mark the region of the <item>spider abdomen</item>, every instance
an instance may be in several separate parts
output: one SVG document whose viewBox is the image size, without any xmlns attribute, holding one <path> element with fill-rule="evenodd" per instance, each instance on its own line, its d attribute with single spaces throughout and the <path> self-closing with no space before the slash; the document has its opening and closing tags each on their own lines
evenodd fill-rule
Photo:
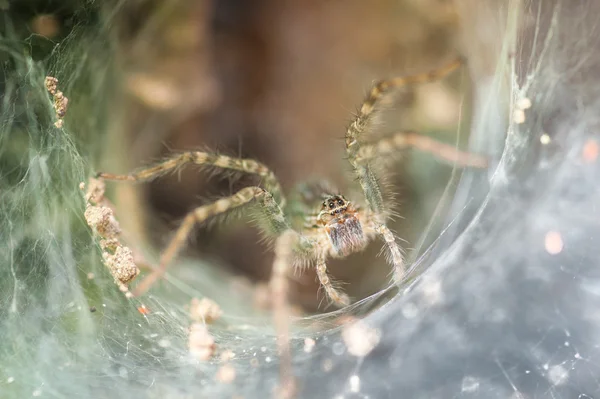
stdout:
<svg viewBox="0 0 600 399">
<path fill-rule="evenodd" d="M 366 241 L 362 226 L 359 220 L 356 216 L 352 215 L 351 216 L 341 217 L 334 219 L 327 225 L 326 229 L 333 251 L 332 255 L 338 257 L 345 257 L 355 252 L 361 251 L 366 245 Z"/>
</svg>

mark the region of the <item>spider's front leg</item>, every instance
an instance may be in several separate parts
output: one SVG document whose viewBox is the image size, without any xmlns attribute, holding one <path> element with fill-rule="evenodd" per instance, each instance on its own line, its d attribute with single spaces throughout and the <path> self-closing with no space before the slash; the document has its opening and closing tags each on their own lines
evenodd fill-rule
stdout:
<svg viewBox="0 0 600 399">
<path fill-rule="evenodd" d="M 375 231 L 385 242 L 390 251 L 394 269 L 394 280 L 398 281 L 403 277 L 404 269 L 402 254 L 393 234 L 385 224 L 386 211 L 380 186 L 368 160 L 372 157 L 373 153 L 378 147 L 372 146 L 362 151 L 361 137 L 368 127 L 371 119 L 380 101 L 393 90 L 401 87 L 435 81 L 445 76 L 462 65 L 463 59 L 459 58 L 438 69 L 426 73 L 383 80 L 374 85 L 361 106 L 358 114 L 349 126 L 346 132 L 345 141 L 349 161 L 352 165 L 363 191 L 368 205 L 373 216 L 372 226 Z"/>
<path fill-rule="evenodd" d="M 320 283 L 323 287 L 327 295 L 337 306 L 342 307 L 350 305 L 350 299 L 347 295 L 336 288 L 330 279 L 327 274 L 327 269 L 324 256 L 317 259 L 316 269 L 317 275 Z"/>
<path fill-rule="evenodd" d="M 262 207 L 269 219 L 269 222 L 273 229 L 278 230 L 284 230 L 288 228 L 288 224 L 280 207 L 275 201 L 270 193 L 260 187 L 252 186 L 240 190 L 232 196 L 220 199 L 210 204 L 196 208 L 187 215 L 167 247 L 161 254 L 159 267 L 146 277 L 135 287 L 134 295 L 139 296 L 146 292 L 157 280 L 163 276 L 168 266 L 178 253 L 184 246 L 187 239 L 194 225 L 201 223 L 209 218 L 247 204 L 256 199 Z"/>
<path fill-rule="evenodd" d="M 361 137 L 367 129 L 381 99 L 388 95 L 391 91 L 402 87 L 431 82 L 442 78 L 458 68 L 463 62 L 462 58 L 459 58 L 438 69 L 426 73 L 407 76 L 403 76 L 381 81 L 373 86 L 360 108 L 358 114 L 346 130 L 345 141 L 348 158 L 357 176 L 364 193 L 370 209 L 376 215 L 382 215 L 385 211 L 381 190 L 372 169 L 364 157 L 370 152 L 362 149 Z"/>
<path fill-rule="evenodd" d="M 267 234 L 278 234 L 290 228 L 289 224 L 283 213 L 282 209 L 285 205 L 285 199 L 281 191 L 281 186 L 273 172 L 263 164 L 251 159 L 234 158 L 219 154 L 197 151 L 191 151 L 177 154 L 155 165 L 147 167 L 125 175 L 121 175 L 101 172 L 96 175 L 99 179 L 134 182 L 143 181 L 148 181 L 166 173 L 171 172 L 187 164 L 194 164 L 202 166 L 209 166 L 257 175 L 262 179 L 262 184 L 265 188 L 255 186 L 243 188 L 231 196 L 220 199 L 213 203 L 199 207 L 187 214 L 183 222 L 161 256 L 159 267 L 138 284 L 134 291 L 134 295 L 140 295 L 147 291 L 165 272 L 169 264 L 184 245 L 186 240 L 195 224 L 200 223 L 211 217 L 245 205 L 256 199 L 263 208 L 267 225 L 261 225 Z"/>
<path fill-rule="evenodd" d="M 397 243 L 395 238 L 392 232 L 384 223 L 375 226 L 375 229 L 379 235 L 383 238 L 390 252 L 391 260 L 394 267 L 394 271 L 393 278 L 395 283 L 399 283 L 404 276 L 404 265 L 402 253 L 400 247 Z"/>
</svg>

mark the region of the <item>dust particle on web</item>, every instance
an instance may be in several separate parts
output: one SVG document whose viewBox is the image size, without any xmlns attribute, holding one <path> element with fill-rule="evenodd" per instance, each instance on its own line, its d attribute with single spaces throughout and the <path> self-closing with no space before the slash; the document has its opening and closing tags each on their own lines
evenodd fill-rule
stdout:
<svg viewBox="0 0 600 399">
<path fill-rule="evenodd" d="M 550 144 L 551 140 L 550 136 L 547 134 L 545 133 L 540 136 L 540 141 L 542 145 L 546 145 Z"/>
<path fill-rule="evenodd" d="M 99 179 L 90 178 L 87 185 L 87 191 L 85 182 L 80 183 L 79 188 L 83 191 L 86 190 L 84 195 L 86 202 L 86 209 L 84 213 L 84 218 L 93 231 L 100 236 L 100 246 L 102 250 L 103 263 L 109 269 L 118 287 L 126 296 L 130 297 L 127 285 L 138 275 L 140 271 L 136 264 L 133 251 L 128 247 L 122 244 L 120 240 L 121 230 L 119 224 L 114 215 L 114 211 L 109 205 L 104 196 L 105 188 L 105 182 Z"/>
<path fill-rule="evenodd" d="M 198 322 L 204 322 L 209 324 L 219 319 L 222 315 L 222 311 L 218 304 L 212 300 L 205 297 L 201 299 L 193 298 L 190 305 L 190 316 L 193 321 Z"/>
<path fill-rule="evenodd" d="M 549 254 L 554 255 L 561 253 L 563 249 L 564 245 L 563 240 L 561 234 L 557 231 L 548 231 L 545 236 L 545 249 Z"/>
<path fill-rule="evenodd" d="M 199 360 L 206 361 L 211 359 L 216 349 L 216 344 L 214 339 L 208 330 L 205 324 L 201 323 L 194 323 L 190 326 L 190 330 L 188 340 L 188 347 L 190 354 Z"/>
<path fill-rule="evenodd" d="M 132 250 L 127 247 L 120 246 L 116 248 L 114 255 L 107 253 L 104 254 L 105 263 L 115 278 L 124 285 L 131 281 L 139 274 L 139 270 L 135 264 Z"/>
<path fill-rule="evenodd" d="M 62 128 L 63 124 L 63 119 L 66 114 L 68 103 L 68 98 L 64 95 L 62 91 L 58 90 L 58 79 L 48 75 L 45 79 L 45 86 L 47 90 L 53 97 L 53 107 L 54 107 L 57 120 L 54 124 L 57 128 Z"/>
<path fill-rule="evenodd" d="M 513 122 L 517 124 L 521 124 L 525 122 L 525 114 L 524 110 L 518 109 L 516 109 L 513 113 Z"/>
<path fill-rule="evenodd" d="M 516 105 L 517 107 L 518 108 L 523 110 L 531 108 L 532 104 L 531 100 L 529 98 L 525 97 L 522 98 L 518 100 Z"/>
<path fill-rule="evenodd" d="M 93 228 L 103 239 L 115 240 L 119 235 L 121 231 L 118 223 L 114 217 L 113 212 L 110 208 L 103 206 L 88 206 L 85 212 L 84 216 L 89 226 Z"/>
<path fill-rule="evenodd" d="M 226 350 L 222 352 L 220 356 L 220 360 L 223 362 L 226 362 L 234 358 L 235 357 L 235 353 L 233 351 L 229 350 Z"/>
<path fill-rule="evenodd" d="M 380 331 L 367 325 L 364 321 L 358 321 L 343 328 L 341 335 L 349 353 L 354 356 L 363 357 L 370 353 L 375 348 L 379 342 L 381 337 Z"/>
<path fill-rule="evenodd" d="M 146 306 L 142 304 L 142 305 L 137 308 L 138 312 L 143 315 L 147 315 L 150 314 L 150 309 L 146 307 Z"/>
<path fill-rule="evenodd" d="M 222 366 L 217 370 L 217 372 L 215 376 L 216 380 L 222 383 L 230 383 L 234 381 L 236 376 L 236 372 L 235 368 L 231 365 L 227 364 Z"/>
<path fill-rule="evenodd" d="M 593 139 L 589 139 L 585 144 L 583 148 L 583 152 L 582 155 L 584 161 L 588 163 L 592 163 L 596 161 L 598 157 L 600 150 L 599 145 L 597 141 Z"/>
<path fill-rule="evenodd" d="M 308 353 L 312 352 L 313 349 L 316 343 L 314 339 L 310 338 L 305 338 L 304 343 L 304 352 Z"/>
</svg>

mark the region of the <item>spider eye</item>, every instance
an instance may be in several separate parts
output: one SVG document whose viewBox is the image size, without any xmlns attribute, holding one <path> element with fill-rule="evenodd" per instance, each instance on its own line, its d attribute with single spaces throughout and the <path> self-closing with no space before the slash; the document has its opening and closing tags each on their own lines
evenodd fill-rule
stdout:
<svg viewBox="0 0 600 399">
<path fill-rule="evenodd" d="M 329 202 L 329 208 L 333 209 L 335 206 L 334 202 Z"/>
<path fill-rule="evenodd" d="M 338 204 L 341 206 L 343 206 L 345 204 L 343 200 L 339 199 L 341 200 L 338 200 Z"/>
</svg>

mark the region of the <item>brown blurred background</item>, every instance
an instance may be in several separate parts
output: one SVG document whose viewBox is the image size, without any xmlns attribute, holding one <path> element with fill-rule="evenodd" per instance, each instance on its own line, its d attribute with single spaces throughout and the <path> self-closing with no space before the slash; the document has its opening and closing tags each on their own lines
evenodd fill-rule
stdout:
<svg viewBox="0 0 600 399">
<path fill-rule="evenodd" d="M 114 172 L 124 172 L 159 159 L 176 150 L 207 148 L 229 154 L 257 159 L 274 169 L 286 191 L 303 179 L 325 177 L 344 190 L 354 183 L 344 152 L 343 136 L 348 122 L 375 80 L 395 75 L 425 71 L 444 64 L 461 52 L 457 42 L 459 23 L 452 1 L 440 0 L 253 0 L 168 0 L 126 2 L 118 13 L 127 100 L 122 112 L 125 120 L 109 142 L 103 167 Z M 181 218 L 193 208 L 256 181 L 249 176 L 234 180 L 205 176 L 192 166 L 177 173 L 138 187 L 118 185 L 117 198 L 121 209 L 137 209 L 141 212 L 122 212 L 120 223 L 142 242 L 149 242 L 162 249 Z M 403 217 L 392 224 L 408 254 L 428 223 L 451 171 L 431 158 L 409 153 L 390 168 L 392 188 L 397 194 L 393 209 Z M 464 70 L 443 81 L 417 88 L 399 97 L 391 117 L 373 134 L 386 134 L 405 128 L 417 129 L 451 143 L 455 141 L 461 105 L 468 83 Z M 272 253 L 267 245 L 259 244 L 260 235 L 246 220 L 212 228 L 198 227 L 183 255 L 202 257 L 256 284 L 269 278 Z M 382 244 L 374 243 L 365 252 L 342 261 L 329 261 L 331 277 L 344 283 L 345 290 L 357 300 L 384 287 L 391 269 L 378 254 Z M 316 297 L 317 282 L 311 269 L 295 279 L 292 300 L 310 310 L 315 310 L 323 296 Z"/>
</svg>

